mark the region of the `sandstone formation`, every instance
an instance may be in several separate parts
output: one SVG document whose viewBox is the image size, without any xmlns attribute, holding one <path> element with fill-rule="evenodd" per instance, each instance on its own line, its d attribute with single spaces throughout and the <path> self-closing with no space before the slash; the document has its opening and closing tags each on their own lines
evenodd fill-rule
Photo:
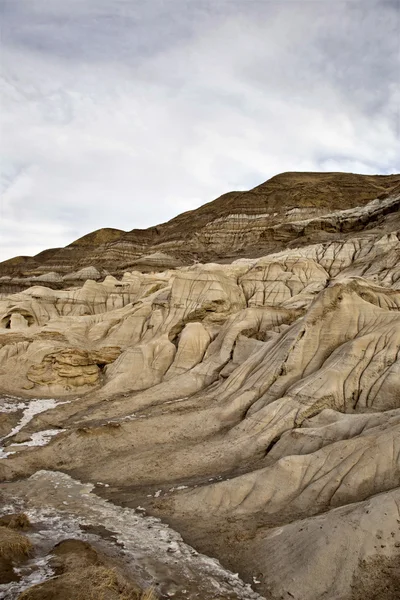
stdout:
<svg viewBox="0 0 400 600">
<path fill-rule="evenodd" d="M 54 289 L 80 285 L 85 279 L 100 280 L 108 274 L 121 276 L 127 270 L 146 272 L 161 271 L 198 262 L 228 262 L 241 257 L 259 257 L 292 246 L 296 247 L 343 238 L 350 234 L 379 226 L 387 232 L 398 229 L 398 202 L 383 204 L 373 200 L 387 198 L 400 184 L 400 175 L 371 176 L 342 173 L 283 173 L 247 192 L 231 192 L 195 210 L 184 213 L 166 223 L 143 230 L 134 229 L 128 232 L 107 228 L 87 234 L 66 247 L 46 250 L 33 257 L 16 257 L 0 264 L 0 294 L 16 292 L 34 285 L 39 281 Z M 370 211 L 359 213 L 358 208 L 370 202 Z M 344 210 L 344 214 L 331 212 Z"/>
<path fill-rule="evenodd" d="M 138 508 L 170 525 L 197 551 L 215 558 L 254 588 L 232 585 L 235 577 L 219 588 L 220 598 L 251 598 L 311 600 L 354 600 L 399 597 L 400 546 L 400 200 L 399 175 L 388 178 L 343 177 L 339 192 L 333 175 L 313 175 L 274 181 L 265 202 L 276 202 L 277 220 L 267 218 L 238 193 L 215 201 L 228 212 L 207 221 L 187 238 L 184 244 L 219 254 L 219 262 L 170 263 L 167 270 L 157 270 L 169 256 L 179 258 L 175 252 L 145 247 L 156 233 L 143 233 L 142 270 L 126 270 L 118 276 L 104 275 L 102 265 L 93 260 L 94 243 L 117 245 L 127 238 L 112 229 L 110 235 L 82 242 L 93 268 L 73 262 L 76 283 L 81 268 L 91 277 L 82 285 L 52 289 L 43 283 L 0 297 L 0 378 L 5 418 L 1 421 L 0 492 L 6 502 L 17 501 L 33 513 L 44 506 L 62 518 L 75 519 L 83 509 L 92 527 L 103 525 L 98 514 L 123 507 L 129 520 Z M 174 598 L 196 598 L 197 567 L 180 569 Z M 333 201 L 316 193 L 304 196 L 322 178 Z M 292 205 L 277 205 L 294 178 Z M 243 257 L 229 261 L 224 249 L 228 246 Z M 201 598 L 215 598 L 215 588 L 204 587 Z M 88 483 L 92 500 L 74 501 L 84 493 Z M 210 204 L 199 210 L 201 216 L 215 209 Z M 263 186 L 247 196 L 263 196 Z M 246 205 L 247 215 L 233 211 Z M 163 227 L 173 238 L 172 224 Z"/>
</svg>

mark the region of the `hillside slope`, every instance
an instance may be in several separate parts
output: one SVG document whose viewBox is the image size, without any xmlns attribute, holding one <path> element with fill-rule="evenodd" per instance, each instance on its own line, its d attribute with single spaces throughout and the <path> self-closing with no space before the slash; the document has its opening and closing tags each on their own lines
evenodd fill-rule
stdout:
<svg viewBox="0 0 400 600">
<path fill-rule="evenodd" d="M 122 560 L 131 552 L 127 566 L 136 581 L 159 582 L 160 597 L 181 600 L 243 600 L 263 597 L 268 600 L 396 600 L 400 595 L 400 189 L 399 185 L 372 200 L 353 187 L 350 198 L 337 194 L 336 206 L 302 208 L 311 197 L 283 206 L 279 223 L 256 229 L 249 214 L 234 228 L 235 218 L 206 219 L 199 240 L 195 231 L 188 234 L 188 242 L 222 247 L 224 236 L 245 250 L 240 258 L 230 262 L 221 250 L 224 263 L 199 263 L 153 272 L 126 271 L 119 278 L 108 275 L 102 282 L 82 278 L 96 269 L 92 262 L 81 273 L 82 282 L 67 289 L 51 289 L 38 281 L 26 291 L 0 296 L 0 497 L 9 510 L 26 510 L 37 525 L 64 539 L 78 522 L 82 525 L 81 536 L 90 535 Z M 220 207 L 224 214 L 237 215 L 239 196 L 221 198 L 203 210 Z M 260 257 L 245 257 L 249 247 L 256 251 L 263 240 L 275 250 Z M 279 213 L 278 201 L 270 198 L 262 209 Z M 122 243 L 118 231 L 110 245 Z M 254 229 L 250 240 L 244 222 Z M 151 520 L 138 519 L 138 513 L 152 516 Z M 77 245 L 94 248 L 91 240 Z M 219 558 L 225 569 L 207 557 Z"/>
<path fill-rule="evenodd" d="M 333 211 L 349 209 L 364 205 L 377 198 L 383 198 L 400 184 L 400 175 L 372 176 L 343 173 L 285 173 L 275 177 L 247 192 L 231 192 L 195 210 L 184 213 L 166 223 L 143 230 L 124 231 L 113 229 L 102 229 L 84 236 L 66 247 L 47 250 L 33 257 L 19 257 L 0 263 L 0 291 L 15 291 L 26 288 L 37 276 L 56 289 L 86 278 L 90 273 L 76 276 L 77 272 L 90 267 L 93 279 L 100 278 L 108 273 L 118 275 L 128 268 L 145 272 L 192 264 L 196 261 L 228 262 L 237 257 L 256 257 L 288 247 L 333 240 L 336 234 L 344 233 L 332 223 L 325 224 L 317 219 Z M 354 220 L 349 231 L 364 229 L 365 224 Z M 314 218 L 310 226 L 301 228 L 298 224 Z"/>
</svg>

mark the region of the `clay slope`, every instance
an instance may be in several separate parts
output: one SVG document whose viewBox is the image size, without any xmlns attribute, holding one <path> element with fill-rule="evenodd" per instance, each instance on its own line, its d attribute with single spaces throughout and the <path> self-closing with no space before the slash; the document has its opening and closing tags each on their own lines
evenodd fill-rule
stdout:
<svg viewBox="0 0 400 600">
<path fill-rule="evenodd" d="M 0 263 L 0 292 L 9 293 L 25 289 L 36 282 L 44 283 L 55 289 L 76 285 L 87 279 L 100 280 L 107 274 L 118 275 L 128 269 L 150 272 L 206 261 L 226 262 L 238 257 L 258 257 L 287 247 L 329 241 L 343 234 L 342 222 L 323 219 L 329 213 L 363 206 L 377 198 L 383 199 L 400 185 L 400 175 L 372 176 L 343 173 L 285 173 L 275 177 L 247 192 L 231 192 L 197 209 L 180 215 L 164 224 L 144 230 L 121 231 L 114 229 L 101 229 L 83 237 L 66 247 L 47 250 L 34 257 L 19 257 Z M 366 224 L 355 217 L 353 221 L 347 220 L 347 234 L 362 231 Z M 378 227 L 385 215 L 379 212 L 370 220 L 369 227 Z"/>
<path fill-rule="evenodd" d="M 251 585 L 254 591 L 266 599 L 343 600 L 397 598 L 399 593 L 400 532 L 400 228 L 396 230 L 400 193 L 396 190 L 384 198 L 300 220 L 290 222 L 290 232 L 336 231 L 332 240 L 290 248 L 257 258 L 241 258 L 229 264 L 203 263 L 152 273 L 126 271 L 120 280 L 108 275 L 102 283 L 89 280 L 79 287 L 57 291 L 40 285 L 0 299 L 0 381 L 3 394 L 1 476 L 0 492 L 7 501 L 32 510 L 45 509 L 60 519 L 83 518 L 92 525 L 105 526 L 100 518 L 107 506 L 114 515 L 124 506 L 126 523 L 134 520 L 130 511 L 137 508 L 170 524 L 195 550 L 216 558 Z M 168 565 L 175 563 L 174 598 L 196 598 L 196 580 L 220 581 L 218 574 L 202 577 L 184 562 L 190 551 L 182 549 Z M 220 598 L 256 598 L 231 574 L 220 587 Z M 115 533 L 124 519 L 116 515 L 107 526 Z M 76 500 L 90 482 L 92 499 Z M 202 589 L 202 598 L 215 598 L 215 586 Z M 153 572 L 146 561 L 147 576 Z"/>
</svg>

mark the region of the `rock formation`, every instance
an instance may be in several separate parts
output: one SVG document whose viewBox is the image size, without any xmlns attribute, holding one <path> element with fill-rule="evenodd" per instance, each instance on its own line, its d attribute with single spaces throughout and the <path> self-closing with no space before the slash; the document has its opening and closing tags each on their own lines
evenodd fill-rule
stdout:
<svg viewBox="0 0 400 600">
<path fill-rule="evenodd" d="M 90 511 L 90 504 L 124 509 L 131 520 L 137 507 L 169 524 L 197 551 L 216 558 L 254 589 L 228 581 L 218 597 L 312 600 L 352 600 L 399 597 L 400 545 L 400 176 L 380 177 L 294 174 L 278 177 L 246 194 L 233 193 L 195 211 L 203 226 L 187 230 L 177 242 L 173 222 L 144 233 L 139 262 L 145 269 L 104 276 L 119 247 L 135 237 L 114 230 L 82 242 L 80 259 L 73 244 L 68 266 L 76 277 L 68 279 L 62 269 L 56 270 L 52 251 L 45 263 L 63 278 L 62 289 L 50 289 L 39 273 L 34 286 L 0 297 L 0 379 L 4 407 L 0 427 L 3 436 L 0 492 L 6 502 L 34 512 L 44 505 L 70 519 L 80 511 L 70 500 L 90 483 L 93 501 L 81 501 L 82 510 Z M 198 571 L 182 570 L 173 591 L 175 598 L 194 598 Z M 219 262 L 186 262 L 175 249 L 185 237 L 184 246 L 200 256 L 216 253 Z M 94 253 L 104 246 L 105 266 L 94 260 Z M 215 588 L 204 586 L 202 598 L 215 598 Z M 188 218 L 182 214 L 173 221 L 186 224 Z M 47 494 L 52 481 L 59 491 Z M 319 192 L 323 180 L 328 198 Z M 74 285 L 90 273 L 84 285 Z M 172 257 L 167 270 L 158 270 Z M 114 271 L 124 270 L 120 261 Z M 221 576 L 209 573 L 214 582 Z"/>
<path fill-rule="evenodd" d="M 0 294 L 20 291 L 40 282 L 54 289 L 81 285 L 85 279 L 100 280 L 108 274 L 119 276 L 128 270 L 147 272 L 161 271 L 200 262 L 232 262 L 235 258 L 260 257 L 286 248 L 344 239 L 355 232 L 364 233 L 365 229 L 382 226 L 386 232 L 398 229 L 398 203 L 382 204 L 379 200 L 386 198 L 400 185 L 400 175 L 371 176 L 342 173 L 283 173 L 247 192 L 231 192 L 195 210 L 184 213 L 166 223 L 143 230 L 135 229 L 129 232 L 113 229 L 102 229 L 84 236 L 66 247 L 46 250 L 33 257 L 17 257 L 0 264 Z M 360 213 L 359 208 L 370 202 L 370 211 Z"/>
</svg>

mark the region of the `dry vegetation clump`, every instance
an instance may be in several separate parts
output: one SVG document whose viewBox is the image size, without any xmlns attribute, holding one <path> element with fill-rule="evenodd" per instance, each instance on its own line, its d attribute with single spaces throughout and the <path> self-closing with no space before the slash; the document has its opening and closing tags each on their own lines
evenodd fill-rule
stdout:
<svg viewBox="0 0 400 600">
<path fill-rule="evenodd" d="M 147 590 L 142 592 L 142 594 L 140 598 L 140 600 L 157 600 L 158 597 L 157 597 L 155 593 L 154 588 L 150 588 Z"/>
<path fill-rule="evenodd" d="M 16 513 L 14 514 L 10 514 L 0 517 L 0 526 L 7 527 L 13 529 L 19 529 L 26 530 L 32 526 L 28 517 L 25 513 Z"/>
<path fill-rule="evenodd" d="M 0 558 L 9 561 L 19 561 L 27 557 L 31 553 L 33 546 L 28 538 L 9 527 L 0 526 Z"/>
<path fill-rule="evenodd" d="M 72 597 L 76 600 L 158 600 L 152 590 L 144 591 L 129 582 L 118 573 L 116 569 L 103 566 L 91 566 L 83 569 L 77 569 L 46 581 L 27 589 L 19 596 L 17 600 L 71 600 Z"/>
<path fill-rule="evenodd" d="M 31 551 L 32 546 L 29 540 L 21 534 L 16 532 L 15 529 L 26 529 L 30 527 L 30 523 L 28 518 L 24 513 L 6 515 L 0 518 L 0 584 L 5 584 L 19 580 L 19 576 L 14 570 L 14 565 L 28 557 Z"/>
<path fill-rule="evenodd" d="M 26 590 L 19 596 L 18 600 L 78 600 L 158 600 L 153 588 L 145 591 L 129 580 L 118 566 L 106 556 L 100 553 L 86 541 L 73 539 L 67 539 L 56 545 L 51 552 L 50 564 L 56 576 Z"/>
</svg>

